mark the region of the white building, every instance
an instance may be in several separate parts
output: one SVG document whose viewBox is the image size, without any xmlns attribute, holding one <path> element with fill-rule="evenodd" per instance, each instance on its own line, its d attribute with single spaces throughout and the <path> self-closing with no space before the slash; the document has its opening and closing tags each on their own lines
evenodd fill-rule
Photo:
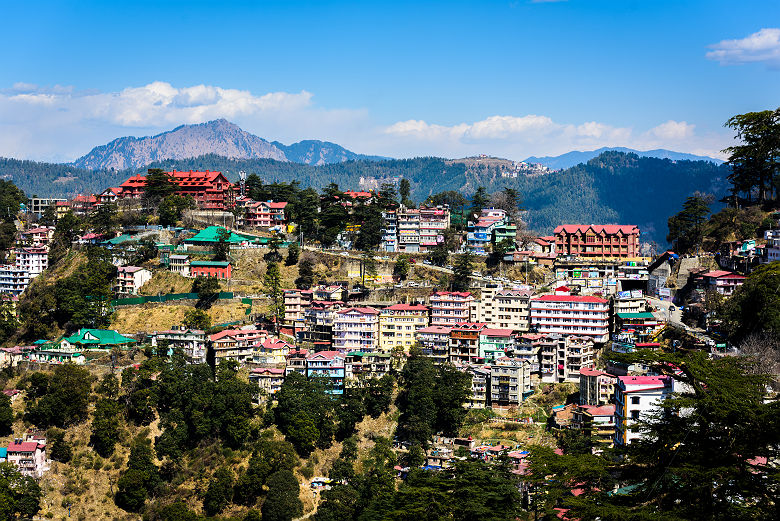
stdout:
<svg viewBox="0 0 780 521">
<path fill-rule="evenodd" d="M 181 326 L 174 326 L 171 330 L 155 332 L 151 336 L 151 345 L 155 347 L 162 341 L 168 342 L 169 347 L 175 349 L 181 349 L 188 363 L 193 364 L 201 364 L 206 363 L 206 337 L 205 332 L 201 330 L 191 329 Z"/>
<path fill-rule="evenodd" d="M 566 335 L 589 336 L 595 343 L 605 343 L 608 339 L 609 317 L 609 308 L 607 300 L 593 296 L 565 295 L 545 295 L 532 298 L 530 302 L 530 320 L 532 327 L 536 327 L 537 331 L 544 334 L 555 333 Z"/>
<path fill-rule="evenodd" d="M 616 445 L 629 444 L 634 440 L 641 437 L 641 433 L 631 428 L 637 420 L 644 419 L 651 413 L 657 410 L 659 403 L 669 397 L 674 391 L 674 381 L 669 375 L 661 376 L 624 376 L 618 377 L 615 389 L 615 437 L 614 441 Z"/>
<path fill-rule="evenodd" d="M 371 307 L 350 307 L 335 313 L 333 324 L 333 349 L 341 353 L 348 353 L 354 351 L 360 351 L 366 353 L 373 353 L 379 349 L 379 311 Z"/>
<path fill-rule="evenodd" d="M 190 261 L 189 256 L 185 255 L 180 255 L 174 254 L 169 256 L 169 270 L 172 272 L 177 273 L 185 277 L 190 277 Z"/>
<path fill-rule="evenodd" d="M 137 295 L 142 286 L 152 278 L 152 273 L 147 269 L 135 266 L 122 266 L 118 268 L 116 282 L 114 288 L 114 293 L 119 296 L 126 296 Z"/>
</svg>

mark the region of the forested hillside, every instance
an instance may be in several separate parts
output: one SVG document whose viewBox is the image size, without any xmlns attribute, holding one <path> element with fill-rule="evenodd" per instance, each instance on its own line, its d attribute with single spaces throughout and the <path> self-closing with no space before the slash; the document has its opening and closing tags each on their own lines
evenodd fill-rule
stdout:
<svg viewBox="0 0 780 521">
<path fill-rule="evenodd" d="M 485 186 L 489 193 L 508 186 L 517 189 L 522 196 L 531 229 L 547 234 L 557 225 L 563 223 L 627 223 L 640 225 L 646 239 L 664 243 L 666 235 L 666 217 L 674 213 L 688 196 L 697 191 L 713 193 L 717 199 L 726 194 L 728 167 L 704 161 L 674 161 L 614 152 L 606 152 L 588 162 L 559 172 L 538 176 L 502 177 L 498 169 L 483 165 L 475 167 L 434 157 L 379 161 L 354 161 L 316 166 L 265 159 L 240 160 L 211 155 L 188 159 L 153 163 L 150 167 L 184 170 L 219 170 L 235 181 L 240 170 L 259 175 L 264 182 L 299 180 L 302 187 L 311 186 L 319 189 L 334 181 L 343 189 L 358 189 L 360 177 L 384 179 L 400 175 L 410 181 L 412 200 L 419 202 L 438 192 L 454 189 L 470 196 L 479 186 Z M 11 179 L 29 195 L 67 196 L 86 191 L 98 191 L 110 186 L 115 186 L 133 172 L 129 171 L 94 171 L 78 169 L 71 166 L 2 159 L 0 163 L 0 176 Z"/>
</svg>

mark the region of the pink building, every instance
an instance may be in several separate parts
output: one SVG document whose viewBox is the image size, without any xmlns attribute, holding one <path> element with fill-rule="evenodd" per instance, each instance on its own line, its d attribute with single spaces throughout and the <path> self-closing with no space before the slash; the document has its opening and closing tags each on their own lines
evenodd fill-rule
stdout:
<svg viewBox="0 0 780 521">
<path fill-rule="evenodd" d="M 471 303 L 475 300 L 473 296 L 470 292 L 437 292 L 430 296 L 431 319 L 429 325 L 453 326 L 459 322 L 467 322 L 471 319 L 470 314 Z"/>
<path fill-rule="evenodd" d="M 15 464 L 22 475 L 36 478 L 40 478 L 49 468 L 49 462 L 46 457 L 46 449 L 45 442 L 33 441 L 22 441 L 22 439 L 15 439 L 8 445 L 7 452 L 7 461 Z"/>
</svg>

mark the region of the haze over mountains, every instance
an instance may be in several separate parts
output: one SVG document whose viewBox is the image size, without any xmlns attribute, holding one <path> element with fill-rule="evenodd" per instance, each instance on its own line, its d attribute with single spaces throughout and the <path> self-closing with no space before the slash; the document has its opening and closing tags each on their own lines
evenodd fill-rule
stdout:
<svg viewBox="0 0 780 521">
<path fill-rule="evenodd" d="M 328 164 L 361 159 L 385 159 L 377 156 L 366 156 L 352 152 L 334 143 L 312 140 L 301 141 L 287 146 L 277 141 L 271 142 L 243 130 L 235 124 L 222 119 L 199 124 L 183 125 L 155 136 L 118 138 L 105 145 L 99 146 L 73 162 L 76 167 L 97 170 L 118 170 L 142 168 L 156 161 L 185 159 L 210 154 L 214 154 L 232 159 L 270 159 L 315 165 Z"/>
<path fill-rule="evenodd" d="M 718 164 L 723 164 L 722 160 L 714 158 L 686 153 L 672 151 L 664 149 L 658 149 L 642 151 L 624 147 L 603 147 L 596 150 L 590 151 L 573 151 L 557 156 L 546 156 L 540 157 L 532 156 L 524 160 L 527 163 L 538 163 L 553 169 L 562 169 L 569 168 L 581 163 L 585 163 L 605 152 L 612 151 L 627 153 L 633 153 L 641 157 L 647 157 L 673 160 L 708 161 Z"/>
<path fill-rule="evenodd" d="M 358 154 L 332 142 L 313 140 L 305 140 L 289 145 L 276 141 L 271 142 L 244 130 L 223 118 L 205 123 L 181 126 L 154 136 L 138 137 L 127 136 L 116 139 L 105 145 L 98 146 L 72 163 L 75 167 L 94 170 L 119 170 L 143 168 L 154 162 L 189 159 L 211 154 L 233 159 L 272 159 L 310 165 L 322 165 L 354 160 L 376 161 L 390 159 L 386 157 Z M 591 151 L 573 151 L 558 156 L 530 157 L 524 161 L 530 163 L 539 163 L 554 169 L 564 169 L 587 161 L 607 151 L 634 153 L 642 157 L 651 157 L 676 160 L 705 160 L 720 164 L 721 160 L 662 149 L 640 151 L 623 147 L 604 148 Z"/>
</svg>

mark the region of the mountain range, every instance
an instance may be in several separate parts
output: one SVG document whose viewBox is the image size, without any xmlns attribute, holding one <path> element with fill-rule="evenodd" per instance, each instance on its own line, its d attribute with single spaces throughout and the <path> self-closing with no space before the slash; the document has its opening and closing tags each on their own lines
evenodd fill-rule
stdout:
<svg viewBox="0 0 780 521">
<path fill-rule="evenodd" d="M 590 151 L 573 151 L 557 156 L 545 156 L 541 157 L 531 156 L 523 161 L 527 163 L 537 163 L 558 170 L 572 167 L 580 163 L 584 163 L 600 155 L 605 152 L 611 151 L 635 154 L 640 157 L 648 157 L 673 160 L 708 161 L 718 164 L 723 164 L 722 160 L 705 156 L 700 156 L 692 154 L 672 151 L 664 149 L 658 149 L 642 151 L 624 147 L 603 147 L 596 150 Z"/>
<path fill-rule="evenodd" d="M 156 161 L 177 160 L 201 156 L 207 154 L 214 154 L 232 159 L 269 159 L 314 165 L 330 164 L 351 160 L 378 160 L 387 158 L 357 154 L 334 143 L 312 140 L 302 141 L 287 146 L 277 141 L 271 142 L 243 130 L 235 124 L 223 119 L 203 123 L 181 126 L 154 136 L 138 137 L 131 136 L 118 138 L 104 145 L 93 148 L 89 153 L 75 160 L 73 167 L 96 170 L 121 170 L 142 168 Z"/>
</svg>

